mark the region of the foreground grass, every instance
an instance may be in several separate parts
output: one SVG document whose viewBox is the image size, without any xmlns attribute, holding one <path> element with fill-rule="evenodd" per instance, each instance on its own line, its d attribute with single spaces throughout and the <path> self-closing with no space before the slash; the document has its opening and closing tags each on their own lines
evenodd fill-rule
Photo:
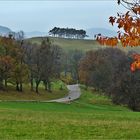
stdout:
<svg viewBox="0 0 140 140">
<path fill-rule="evenodd" d="M 54 81 L 56 82 L 52 82 L 52 92 L 48 92 L 44 90 L 44 87 L 42 83 L 40 85 L 39 90 L 39 94 L 35 93 L 37 92 L 32 92 L 29 85 L 24 85 L 23 90 L 23 92 L 19 92 L 14 89 L 16 88 L 12 86 L 14 85 L 9 85 L 8 89 L 6 90 L 8 91 L 0 91 L 0 100 L 4 101 L 4 100 L 8 101 L 15 100 L 29 100 L 44 101 L 53 99 L 57 99 L 65 96 L 66 94 L 67 96 L 68 91 L 65 84 L 63 82 L 59 81 Z M 63 90 L 60 90 L 60 87 L 62 84 Z"/>
<path fill-rule="evenodd" d="M 51 103 L 26 103 L 4 102 L 0 102 L 0 139 L 31 139 L 37 140 L 48 139 L 57 139 L 55 140 L 64 139 L 80 139 L 78 140 L 85 139 L 140 139 L 140 113 L 136 112 L 133 112 L 128 109 L 124 107 L 113 105 L 110 100 L 106 97 L 100 95 L 95 92 L 93 93 L 90 91 L 86 91 L 82 89 L 82 94 L 81 99 L 77 100 L 71 104 Z"/>
</svg>

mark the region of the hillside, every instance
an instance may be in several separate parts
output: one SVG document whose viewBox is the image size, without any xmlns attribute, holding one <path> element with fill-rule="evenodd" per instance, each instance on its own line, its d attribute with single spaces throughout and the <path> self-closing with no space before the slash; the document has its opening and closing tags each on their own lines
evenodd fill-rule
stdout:
<svg viewBox="0 0 140 140">
<path fill-rule="evenodd" d="M 100 48 L 104 48 L 107 46 L 101 46 L 98 42 L 94 40 L 90 40 L 76 39 L 70 39 L 60 38 L 54 37 L 50 37 L 51 40 L 53 44 L 55 44 L 59 46 L 66 51 L 73 50 L 77 50 L 75 49 L 84 51 L 95 50 Z M 117 47 L 126 52 L 130 51 L 134 51 L 138 53 L 140 53 L 140 47 L 130 47 L 124 48 L 120 46 L 122 45 L 118 44 L 119 47 Z M 42 40 L 42 37 L 35 37 L 33 38 L 27 39 L 27 41 L 34 43 L 40 44 Z"/>
<path fill-rule="evenodd" d="M 44 37 L 48 34 L 46 32 L 34 31 L 30 32 L 25 32 L 25 38 L 29 38 L 36 37 L 41 36 L 39 37 Z"/>
<path fill-rule="evenodd" d="M 7 35 L 10 31 L 11 33 L 11 29 L 7 28 L 9 27 L 0 26 L 0 35 L 5 36 L 3 35 Z"/>
<path fill-rule="evenodd" d="M 76 49 L 86 51 L 94 49 L 97 49 L 101 47 L 97 41 L 93 40 L 89 40 L 75 39 L 68 39 L 62 38 L 50 37 L 51 40 L 53 44 L 55 44 L 59 46 L 65 50 L 65 51 L 74 50 Z M 27 39 L 27 41 L 31 41 L 29 42 L 40 44 L 42 39 L 41 37 L 37 37 L 35 38 Z"/>
</svg>

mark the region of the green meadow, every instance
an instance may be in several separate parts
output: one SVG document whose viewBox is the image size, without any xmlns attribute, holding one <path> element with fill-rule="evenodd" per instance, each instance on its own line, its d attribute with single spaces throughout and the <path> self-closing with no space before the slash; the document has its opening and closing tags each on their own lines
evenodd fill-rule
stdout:
<svg viewBox="0 0 140 140">
<path fill-rule="evenodd" d="M 88 51 L 93 49 L 97 49 L 101 47 L 98 42 L 94 40 L 90 40 L 76 39 L 68 39 L 64 38 L 50 37 L 51 42 L 56 45 L 57 45 L 63 49 L 64 51 L 77 50 Z M 42 40 L 42 38 L 41 37 L 37 37 L 35 38 L 31 38 L 26 41 L 28 41 L 34 43 L 40 44 Z"/>
<path fill-rule="evenodd" d="M 66 104 L 60 103 L 53 103 L 25 102 L 27 103 L 21 102 L 0 102 L 0 139 L 7 139 L 18 140 L 31 139 L 35 140 L 50 139 L 57 139 L 55 140 L 64 139 L 71 139 L 69 140 L 77 139 L 81 140 L 82 139 L 140 139 L 140 112 L 133 112 L 125 107 L 112 104 L 110 99 L 94 91 L 89 90 L 87 91 L 82 88 L 82 94 L 81 98 L 71 103 Z"/>
</svg>

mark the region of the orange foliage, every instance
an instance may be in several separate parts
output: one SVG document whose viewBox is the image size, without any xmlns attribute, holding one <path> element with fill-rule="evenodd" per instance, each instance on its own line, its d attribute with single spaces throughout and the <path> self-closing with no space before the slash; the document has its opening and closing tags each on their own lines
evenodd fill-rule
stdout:
<svg viewBox="0 0 140 140">
<path fill-rule="evenodd" d="M 140 15 L 140 5 L 136 5 L 132 6 L 132 10 L 125 13 L 126 14 L 121 14 L 117 13 L 117 17 L 112 17 L 114 16 L 109 17 L 109 23 L 113 24 L 112 25 L 112 27 L 115 23 L 117 24 L 119 29 L 121 29 L 118 32 L 118 37 L 114 37 L 108 38 L 110 37 L 105 37 L 100 34 L 97 35 L 96 38 L 99 42 L 100 43 L 103 45 L 116 46 L 118 42 L 122 42 L 121 43 L 123 47 L 129 46 L 133 47 L 138 46 L 140 46 Z"/>
<path fill-rule="evenodd" d="M 134 54 L 133 57 L 134 61 L 131 65 L 130 68 L 132 72 L 137 71 L 135 70 L 140 70 L 140 54 Z"/>
<path fill-rule="evenodd" d="M 13 59 L 12 57 L 7 55 L 8 56 L 0 56 L 0 70 L 4 72 L 6 72 L 10 70 L 13 65 L 14 60 Z"/>
<path fill-rule="evenodd" d="M 102 45 L 112 46 L 117 46 L 118 42 L 120 42 L 121 43 L 123 47 L 131 46 L 132 47 L 140 46 L 140 4 L 138 3 L 139 4 L 135 3 L 137 4 L 132 4 L 131 8 L 129 7 L 131 10 L 127 12 L 124 14 L 117 14 L 117 17 L 112 17 L 114 16 L 109 17 L 109 23 L 113 24 L 111 25 L 117 24 L 119 29 L 121 29 L 118 32 L 118 36 L 116 37 L 105 37 L 100 34 L 99 34 L 95 36 L 97 41 Z M 136 69 L 140 69 L 140 55 L 138 54 L 133 55 L 134 61 L 131 65 L 131 71 L 135 71 Z M 121 0 L 118 0 L 118 4 L 122 3 L 121 2 Z M 127 0 L 126 3 L 128 4 Z"/>
</svg>

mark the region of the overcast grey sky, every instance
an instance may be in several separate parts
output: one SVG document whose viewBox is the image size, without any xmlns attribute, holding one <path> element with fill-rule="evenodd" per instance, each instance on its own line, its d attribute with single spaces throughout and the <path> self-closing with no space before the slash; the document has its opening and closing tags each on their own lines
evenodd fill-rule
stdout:
<svg viewBox="0 0 140 140">
<path fill-rule="evenodd" d="M 93 28 L 98 27 L 109 28 L 113 29 L 109 23 L 108 22 L 108 17 L 112 15 L 116 15 L 118 11 L 122 12 L 126 10 L 122 6 L 118 6 L 116 0 L 112 0 L 106 1 L 107 0 L 89 1 L 70 1 L 66 0 L 68 1 L 0 1 L 0 25 L 6 26 L 10 28 L 15 31 L 21 30 L 28 31 L 42 31 L 46 32 L 50 29 L 55 26 L 64 27 L 73 27 L 78 29 L 82 28 L 85 29 L 95 27 Z"/>
</svg>

